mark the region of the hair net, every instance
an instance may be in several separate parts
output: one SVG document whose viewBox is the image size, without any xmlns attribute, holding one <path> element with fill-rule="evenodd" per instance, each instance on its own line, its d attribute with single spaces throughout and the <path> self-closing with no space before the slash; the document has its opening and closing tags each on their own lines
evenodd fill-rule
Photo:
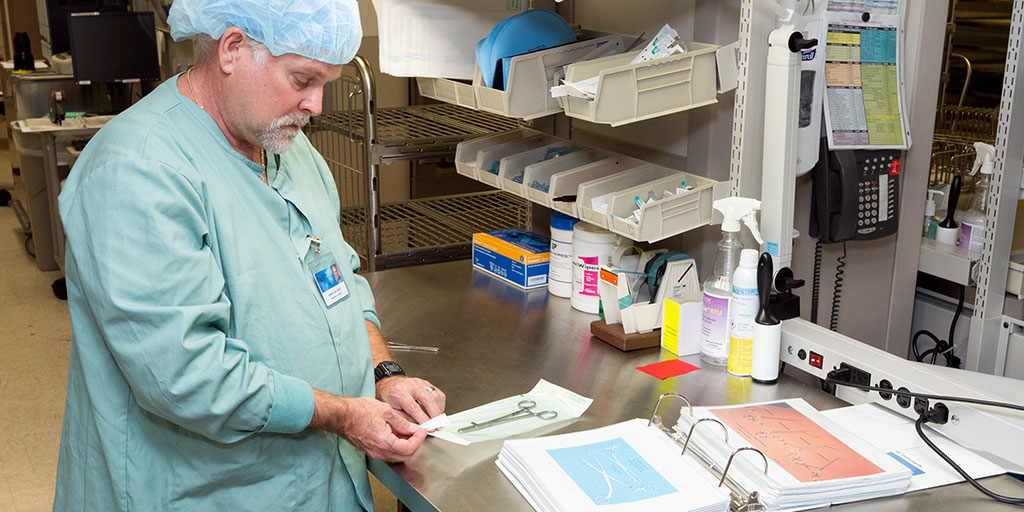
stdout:
<svg viewBox="0 0 1024 512">
<path fill-rule="evenodd" d="M 353 58 L 361 42 L 362 32 L 356 0 L 174 0 L 168 17 L 172 38 L 179 41 L 200 33 L 218 40 L 226 29 L 233 26 L 241 29 L 251 38 L 265 45 L 273 55 L 278 56 L 289 52 L 331 64 L 345 64 Z"/>
</svg>

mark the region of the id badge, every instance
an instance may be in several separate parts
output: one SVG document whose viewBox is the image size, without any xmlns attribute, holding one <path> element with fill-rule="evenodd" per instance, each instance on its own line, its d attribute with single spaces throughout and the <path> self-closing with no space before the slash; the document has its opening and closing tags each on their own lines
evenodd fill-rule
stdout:
<svg viewBox="0 0 1024 512">
<path fill-rule="evenodd" d="M 307 267 L 313 275 L 314 279 L 326 305 L 329 307 L 345 298 L 349 295 L 349 291 L 331 252 L 325 252 L 314 257 L 307 265 Z"/>
</svg>

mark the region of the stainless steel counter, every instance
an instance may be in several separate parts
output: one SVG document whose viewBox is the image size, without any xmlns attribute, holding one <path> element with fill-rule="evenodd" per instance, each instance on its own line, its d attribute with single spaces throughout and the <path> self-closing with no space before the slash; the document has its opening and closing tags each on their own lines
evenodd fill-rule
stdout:
<svg viewBox="0 0 1024 512">
<path fill-rule="evenodd" d="M 473 269 L 468 260 L 454 262 L 381 271 L 366 275 L 377 297 L 377 309 L 387 338 L 397 343 L 440 346 L 439 354 L 397 352 L 393 354 L 409 374 L 426 378 L 446 392 L 449 414 L 530 390 L 541 378 L 595 400 L 582 417 L 557 423 L 548 429 L 529 433 L 526 437 L 591 429 L 637 417 L 649 417 L 658 396 L 666 392 L 681 392 L 696 405 L 726 405 L 800 397 L 821 410 L 846 405 L 822 391 L 797 370 L 773 386 L 753 384 L 750 380 L 729 376 L 724 370 L 711 367 L 662 381 L 633 368 L 676 356 L 655 348 L 625 353 L 589 336 L 589 323 L 598 317 L 571 309 L 569 300 L 548 295 L 546 288 L 526 292 Z M 413 511 L 468 511 L 500 509 L 504 512 L 533 510 L 495 465 L 502 440 L 462 446 L 429 437 L 409 463 L 392 465 L 371 461 L 371 472 Z M 898 511 L 907 510 L 950 510 L 967 511 L 1010 510 L 1016 507 L 995 503 L 964 483 L 895 497 L 834 507 L 844 510 Z M 997 493 L 1024 496 L 1024 485 L 1005 475 L 984 480 Z M 683 360 L 704 367 L 695 355 Z M 667 421 L 675 421 L 674 413 L 662 412 Z"/>
</svg>

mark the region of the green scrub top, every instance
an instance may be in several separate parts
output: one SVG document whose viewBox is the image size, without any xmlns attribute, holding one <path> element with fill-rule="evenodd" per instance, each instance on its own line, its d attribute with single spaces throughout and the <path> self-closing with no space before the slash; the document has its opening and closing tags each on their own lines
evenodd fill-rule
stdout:
<svg viewBox="0 0 1024 512">
<path fill-rule="evenodd" d="M 312 387 L 343 396 L 375 396 L 366 320 L 378 323 L 367 280 L 355 274 L 360 259 L 343 239 L 339 226 L 340 202 L 329 167 L 302 133 L 285 154 L 268 156 L 269 187 L 261 180 L 262 168 L 234 151 L 212 118 L 178 91 L 175 76 L 109 123 L 89 142 L 59 197 L 60 215 L 67 235 L 66 274 L 73 335 L 54 509 L 90 511 L 372 510 L 365 455 L 339 436 L 306 428 L 313 414 Z M 329 253 L 350 293 L 328 308 L 308 266 Z M 307 235 L 323 238 L 319 257 Z"/>
</svg>

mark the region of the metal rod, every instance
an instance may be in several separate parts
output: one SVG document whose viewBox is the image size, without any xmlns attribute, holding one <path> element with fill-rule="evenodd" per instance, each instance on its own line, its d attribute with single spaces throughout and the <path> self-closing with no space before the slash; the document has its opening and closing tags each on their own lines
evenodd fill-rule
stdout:
<svg viewBox="0 0 1024 512">
<path fill-rule="evenodd" d="M 356 67 L 362 83 L 364 110 L 364 123 L 365 137 L 363 143 L 364 156 L 368 172 L 364 177 L 366 194 L 365 217 L 367 231 L 366 235 L 367 271 L 372 272 L 376 270 L 376 258 L 382 252 L 381 245 L 380 209 L 379 194 L 379 164 L 373 160 L 373 146 L 376 142 L 375 84 L 372 70 L 365 59 L 358 55 L 351 61 Z"/>
</svg>

